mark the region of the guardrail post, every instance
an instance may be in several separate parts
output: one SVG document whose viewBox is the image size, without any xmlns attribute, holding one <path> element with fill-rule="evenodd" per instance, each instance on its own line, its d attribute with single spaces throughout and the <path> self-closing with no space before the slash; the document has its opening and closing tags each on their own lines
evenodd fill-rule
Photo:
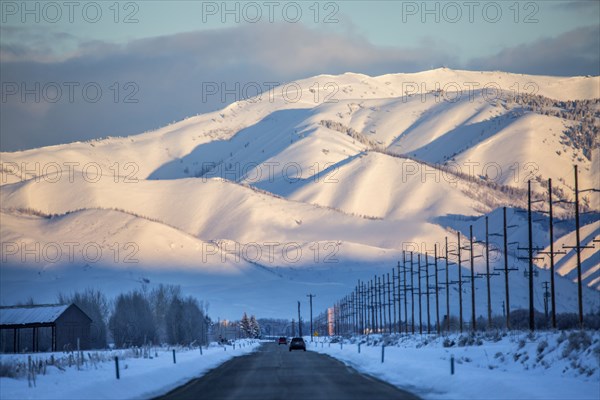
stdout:
<svg viewBox="0 0 600 400">
<path fill-rule="evenodd" d="M 118 356 L 115 356 L 115 361 L 116 375 L 116 379 L 119 380 L 120 378 L 119 363 Z"/>
</svg>

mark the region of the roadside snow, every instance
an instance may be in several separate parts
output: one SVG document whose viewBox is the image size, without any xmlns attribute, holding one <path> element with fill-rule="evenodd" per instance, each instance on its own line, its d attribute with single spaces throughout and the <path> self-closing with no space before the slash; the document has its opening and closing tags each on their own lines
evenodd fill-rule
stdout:
<svg viewBox="0 0 600 400">
<path fill-rule="evenodd" d="M 309 345 L 310 350 L 327 354 L 364 373 L 374 376 L 426 399 L 600 399 L 600 332 L 573 332 L 568 334 L 550 333 L 538 333 L 532 336 L 526 333 L 471 338 L 467 336 L 453 335 L 446 338 L 439 336 L 393 337 L 371 336 L 367 345 L 366 337 L 354 338 L 342 344 L 322 342 Z M 450 374 L 450 362 L 452 356 L 455 360 L 455 375 Z M 384 364 L 381 361 L 382 343 L 386 343 Z M 358 354 L 358 341 L 362 343 Z"/>
<path fill-rule="evenodd" d="M 29 387 L 28 378 L 0 378 L 0 398 L 4 400 L 16 399 L 130 399 L 151 398 L 165 393 L 193 379 L 203 375 L 231 358 L 249 353 L 255 350 L 260 343 L 251 341 L 238 341 L 235 347 L 229 346 L 224 347 L 215 345 L 202 349 L 202 356 L 198 348 L 187 350 L 180 349 L 176 351 L 176 364 L 173 363 L 172 349 L 161 349 L 151 352 L 152 359 L 146 358 L 126 358 L 120 361 L 120 380 L 115 379 L 115 370 L 114 355 L 123 353 L 119 351 L 100 353 L 104 362 L 93 363 L 88 361 L 79 371 L 76 366 L 68 367 L 63 371 L 51 365 L 46 366 L 46 375 L 37 375 L 34 387 Z M 13 363 L 22 362 L 27 365 L 27 354 L 12 355 L 2 354 L 0 358 L 0 370 Z M 41 354 L 32 354 L 33 360 L 50 359 L 51 354 L 47 353 Z M 55 358 L 62 357 L 63 353 L 54 353 Z M 88 352 L 84 352 L 84 357 L 88 359 Z"/>
</svg>

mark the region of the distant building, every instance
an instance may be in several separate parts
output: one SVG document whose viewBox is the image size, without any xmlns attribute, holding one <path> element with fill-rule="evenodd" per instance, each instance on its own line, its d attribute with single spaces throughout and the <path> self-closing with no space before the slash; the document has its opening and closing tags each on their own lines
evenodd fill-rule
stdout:
<svg viewBox="0 0 600 400">
<path fill-rule="evenodd" d="M 90 330 L 92 319 L 75 304 L 65 305 L 40 305 L 22 306 L 0 307 L 0 351 L 17 353 L 24 352 L 55 351 L 76 350 L 78 338 L 80 349 L 88 349 L 90 345 Z"/>
<path fill-rule="evenodd" d="M 335 307 L 331 307 L 327 309 L 328 330 L 328 335 L 331 336 L 335 335 Z"/>
</svg>

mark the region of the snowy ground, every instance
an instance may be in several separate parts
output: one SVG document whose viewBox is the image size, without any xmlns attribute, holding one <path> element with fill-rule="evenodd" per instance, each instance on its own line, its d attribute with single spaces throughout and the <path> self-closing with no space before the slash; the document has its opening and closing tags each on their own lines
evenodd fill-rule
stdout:
<svg viewBox="0 0 600 400">
<path fill-rule="evenodd" d="M 537 333 L 531 337 L 528 333 L 510 333 L 505 336 L 487 337 L 482 336 L 471 341 L 468 336 L 450 335 L 445 343 L 454 342 L 451 347 L 444 347 L 445 337 L 440 336 L 390 337 L 370 336 L 368 345 L 366 337 L 345 340 L 343 344 L 322 342 L 311 344 L 308 349 L 330 355 L 360 371 L 377 377 L 426 399 L 600 399 L 600 332 L 580 333 Z M 455 358 L 455 374 L 451 376 L 450 369 L 451 357 Z M 386 342 L 384 363 L 381 362 L 382 344 Z M 358 341 L 362 342 L 359 354 Z"/>
<path fill-rule="evenodd" d="M 233 357 L 249 353 L 257 348 L 259 342 L 246 340 L 237 342 L 235 347 L 213 345 L 208 348 L 203 348 L 201 356 L 199 349 L 177 349 L 176 354 L 176 364 L 173 363 L 172 351 L 168 349 L 151 350 L 150 354 L 152 358 L 135 357 L 130 350 L 103 352 L 99 353 L 101 360 L 96 363 L 89 361 L 89 355 L 96 356 L 96 352 L 84 352 L 86 362 L 79 371 L 75 364 L 62 370 L 54 366 L 47 365 L 45 374 L 36 375 L 35 386 L 30 387 L 27 374 L 16 378 L 0 377 L 0 399 L 127 399 L 150 398 L 167 392 L 207 372 Z M 22 361 L 26 367 L 28 354 L 12 355 L 2 354 L 0 358 L 0 369 L 5 371 L 9 366 Z M 120 379 L 116 380 L 115 371 L 114 355 L 120 355 Z M 37 354 L 31 355 L 34 361 L 50 359 L 51 353 Z M 54 353 L 55 359 L 66 357 L 63 353 Z"/>
</svg>

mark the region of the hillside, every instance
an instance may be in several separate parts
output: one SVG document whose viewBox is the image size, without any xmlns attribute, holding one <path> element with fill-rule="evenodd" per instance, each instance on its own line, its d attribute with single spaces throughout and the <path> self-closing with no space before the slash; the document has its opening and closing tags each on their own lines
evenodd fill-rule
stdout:
<svg viewBox="0 0 600 400">
<path fill-rule="evenodd" d="M 333 301 L 358 281 L 393 267 L 406 249 L 424 254 L 459 231 L 465 236 L 471 223 L 479 240 L 484 216 L 489 216 L 492 230 L 501 231 L 501 207 L 509 207 L 512 222 L 520 225 L 509 233 L 510 240 L 526 244 L 526 222 L 517 210 L 526 208 L 526 182 L 532 179 L 536 199 L 545 200 L 548 177 L 553 179 L 555 201 L 573 199 L 573 164 L 579 165 L 579 187 L 594 188 L 598 181 L 597 127 L 600 123 L 600 77 L 545 77 L 493 72 L 456 71 L 443 68 L 414 74 L 396 74 L 373 77 L 359 74 L 321 75 L 294 82 L 301 90 L 295 98 L 279 87 L 254 99 L 235 102 L 216 112 L 198 115 L 153 131 L 125 138 L 111 138 L 1 154 L 0 185 L 2 256 L 2 303 L 24 300 L 28 278 L 44 286 L 47 299 L 76 279 L 106 285 L 123 275 L 124 287 L 165 280 L 186 285 L 215 304 L 223 315 L 251 307 L 269 309 L 272 316 L 284 316 L 289 303 L 315 286 L 324 285 L 323 300 Z M 33 260 L 23 256 L 22 250 L 39 244 L 39 253 L 73 241 L 109 249 L 135 243 L 139 261 L 131 265 L 120 258 L 103 258 L 91 264 L 80 259 Z M 575 309 L 574 258 L 572 252 L 556 260 L 564 311 Z M 597 295 L 599 263 L 597 248 L 583 251 L 584 283 L 594 289 L 585 290 L 587 308 L 600 307 Z M 585 215 L 582 232 L 585 243 L 598 247 L 597 213 L 600 209 L 598 192 L 582 194 L 582 210 L 597 212 Z M 564 202 L 555 204 L 555 216 L 566 222 L 557 231 L 555 246 L 574 245 L 572 204 Z M 527 299 L 526 285 L 519 273 L 514 273 L 514 307 L 525 306 Z M 548 246 L 547 221 L 536 215 L 535 238 L 540 247 Z M 502 299 L 503 281 L 493 278 L 494 298 Z M 540 284 L 548 278 L 545 261 L 540 261 Z M 287 305 L 270 307 L 273 295 Z M 478 258 L 474 267 L 481 272 L 485 262 Z M 516 253 L 510 253 L 511 263 L 519 264 Z M 483 286 L 476 293 L 484 301 Z M 535 206 L 541 212 L 545 203 Z"/>
</svg>

